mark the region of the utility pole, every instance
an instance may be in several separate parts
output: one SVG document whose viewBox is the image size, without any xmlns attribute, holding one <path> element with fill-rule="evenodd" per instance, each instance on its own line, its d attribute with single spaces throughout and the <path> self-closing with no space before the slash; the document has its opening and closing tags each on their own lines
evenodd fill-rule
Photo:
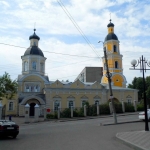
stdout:
<svg viewBox="0 0 150 150">
<path fill-rule="evenodd" d="M 103 43 L 103 47 L 105 60 L 104 69 L 106 66 L 106 76 L 108 79 L 108 83 L 110 92 L 110 96 L 112 107 L 114 120 L 114 124 L 117 124 L 117 119 L 115 107 L 113 99 L 113 94 L 111 84 L 111 78 L 112 74 L 109 72 L 108 63 L 106 51 L 106 48 L 104 46 L 104 42 L 100 41 L 97 43 L 101 43 L 99 42 Z"/>
<path fill-rule="evenodd" d="M 106 51 L 106 49 L 104 46 L 104 54 L 106 66 L 106 71 L 107 69 L 106 74 L 106 76 L 108 79 L 109 88 L 110 92 L 110 97 L 112 105 L 113 115 L 114 119 L 114 123 L 117 124 L 116 110 L 115 109 L 113 98 L 113 94 L 111 84 L 111 78 L 112 74 L 109 72 L 108 63 Z"/>
</svg>

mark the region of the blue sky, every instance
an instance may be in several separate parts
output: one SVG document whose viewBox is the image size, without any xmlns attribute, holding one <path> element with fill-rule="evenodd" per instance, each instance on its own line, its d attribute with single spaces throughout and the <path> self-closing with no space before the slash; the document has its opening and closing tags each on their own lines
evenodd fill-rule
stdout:
<svg viewBox="0 0 150 150">
<path fill-rule="evenodd" d="M 138 59 L 141 55 L 145 56 L 147 60 L 150 60 L 150 14 L 150 2 L 147 0 L 142 1 L 140 0 L 85 0 L 87 1 L 79 0 L 61 0 L 58 4 L 58 0 L 34 0 L 36 1 L 26 0 L 22 1 L 18 0 L 0 0 L 0 43 L 2 43 L 19 46 L 24 48 L 19 48 L 0 44 L 0 75 L 4 74 L 5 71 L 9 73 L 13 79 L 17 78 L 18 74 L 21 74 L 22 64 L 21 57 L 29 46 L 29 36 L 33 34 L 34 23 L 36 22 L 36 34 L 41 37 L 39 46 L 44 52 L 45 57 L 47 58 L 46 65 L 46 73 L 51 81 L 56 79 L 73 81 L 85 66 L 102 66 L 101 58 L 103 55 L 103 51 L 102 44 L 98 44 L 98 40 L 104 41 L 107 34 L 107 25 L 109 22 L 111 12 L 111 20 L 115 25 L 115 34 L 117 35 L 120 42 L 120 51 L 123 56 L 123 64 L 124 74 L 127 80 L 127 84 L 131 83 L 132 79 L 136 76 L 138 77 L 143 75 L 138 71 L 132 71 L 128 69 L 131 67 L 130 63 L 133 58 Z M 66 9 L 73 18 L 84 34 L 88 39 L 92 45 L 88 45 L 62 8 L 59 3 L 65 6 Z M 68 56 L 45 52 L 45 51 L 75 55 L 81 55 L 92 57 L 96 58 L 89 58 Z M 148 70 L 146 75 L 150 74 Z"/>
</svg>

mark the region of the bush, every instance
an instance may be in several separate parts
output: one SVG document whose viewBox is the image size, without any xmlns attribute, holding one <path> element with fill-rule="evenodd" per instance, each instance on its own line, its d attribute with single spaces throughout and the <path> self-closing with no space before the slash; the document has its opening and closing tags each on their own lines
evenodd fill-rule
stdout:
<svg viewBox="0 0 150 150">
<path fill-rule="evenodd" d="M 125 103 L 125 112 L 135 112 L 134 106 L 131 104 Z"/>
<path fill-rule="evenodd" d="M 71 109 L 70 108 L 66 108 L 61 112 L 60 113 L 60 117 L 63 118 L 71 118 Z"/>
<path fill-rule="evenodd" d="M 137 104 L 137 111 L 144 111 L 144 104 Z"/>
<path fill-rule="evenodd" d="M 100 108 L 100 114 L 110 114 L 109 104 L 107 103 L 103 104 L 101 104 L 99 108 Z"/>
<path fill-rule="evenodd" d="M 87 116 L 96 116 L 97 114 L 97 109 L 96 105 L 92 105 L 90 106 L 91 105 L 87 106 Z"/>
<path fill-rule="evenodd" d="M 122 108 L 122 104 L 120 103 L 116 103 L 114 104 L 115 106 L 116 113 L 123 113 Z"/>
<path fill-rule="evenodd" d="M 48 119 L 57 119 L 57 113 L 56 112 L 53 114 L 47 114 L 46 117 Z"/>
</svg>

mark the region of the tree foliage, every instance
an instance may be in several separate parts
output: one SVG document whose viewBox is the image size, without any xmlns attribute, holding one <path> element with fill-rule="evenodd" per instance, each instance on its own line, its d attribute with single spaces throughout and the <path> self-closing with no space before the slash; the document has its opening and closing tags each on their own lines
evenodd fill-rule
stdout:
<svg viewBox="0 0 150 150">
<path fill-rule="evenodd" d="M 129 83 L 128 88 L 131 88 L 139 90 L 138 95 L 139 102 L 140 101 L 143 99 L 144 95 L 143 80 L 143 78 L 141 77 L 135 77 L 132 82 L 132 84 L 130 84 Z M 149 103 L 150 101 L 150 76 L 147 76 L 145 79 L 145 86 L 146 90 L 145 88 L 146 92 L 145 90 L 146 94 L 146 98 L 148 101 Z"/>
<path fill-rule="evenodd" d="M 16 80 L 13 80 L 11 79 L 9 74 L 5 72 L 6 73 L 2 76 L 0 76 L 0 98 L 1 98 L 5 97 L 10 99 L 15 95 L 13 94 L 17 93 L 18 84 Z"/>
</svg>

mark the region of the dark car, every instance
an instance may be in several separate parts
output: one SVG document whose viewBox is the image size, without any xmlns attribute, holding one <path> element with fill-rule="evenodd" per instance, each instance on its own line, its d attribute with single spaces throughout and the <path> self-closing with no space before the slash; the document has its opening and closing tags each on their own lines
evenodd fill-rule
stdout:
<svg viewBox="0 0 150 150">
<path fill-rule="evenodd" d="M 7 120 L 0 120 L 0 138 L 8 136 L 10 136 L 14 138 L 16 138 L 19 133 L 19 127 L 15 122 Z"/>
</svg>

